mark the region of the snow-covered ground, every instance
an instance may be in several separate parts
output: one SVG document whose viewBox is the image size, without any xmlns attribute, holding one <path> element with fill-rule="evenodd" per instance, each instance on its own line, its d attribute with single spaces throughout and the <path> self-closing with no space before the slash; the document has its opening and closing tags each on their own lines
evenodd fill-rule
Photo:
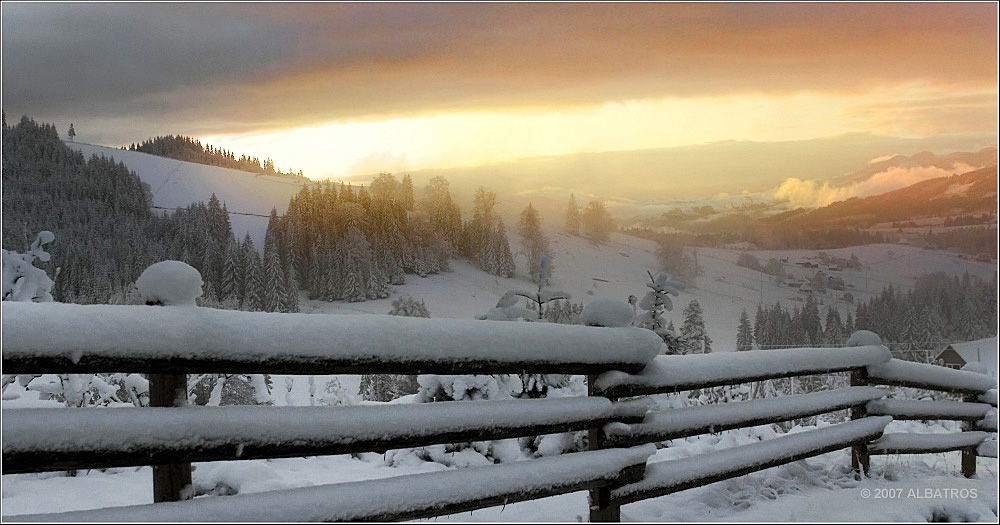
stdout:
<svg viewBox="0 0 1000 525">
<path fill-rule="evenodd" d="M 624 521 L 997 521 L 997 459 L 979 458 L 979 474 L 973 480 L 961 477 L 959 453 L 873 457 L 871 478 L 857 482 L 849 471 L 848 450 L 839 450 L 818 457 L 623 507 Z M 232 210 L 266 215 L 273 206 L 281 212 L 301 183 L 97 146 L 69 144 L 87 154 L 102 153 L 122 160 L 151 186 L 157 206 L 174 207 L 205 199 L 214 191 Z M 625 299 L 630 295 L 640 296 L 646 291 L 647 271 L 659 270 L 653 242 L 615 233 L 607 243 L 598 245 L 548 228 L 555 268 L 551 286 L 572 293 L 574 302 L 588 303 L 597 298 Z M 716 353 L 734 350 L 738 317 L 744 308 L 752 316 L 759 302 L 791 304 L 804 301 L 803 292 L 777 283 L 756 271 L 735 265 L 739 250 L 699 248 L 695 254 L 703 271 L 695 286 L 680 292 L 668 317 L 679 327 L 683 307 L 696 298 L 705 312 L 705 323 Z M 195 484 L 206 489 L 223 485 L 242 494 L 387 477 L 450 468 L 435 462 L 416 462 L 389 467 L 379 453 L 359 455 L 196 464 Z M 152 502 L 150 467 L 81 472 L 73 478 L 59 473 L 3 476 L 2 515 L 66 511 Z M 302 301 L 302 312 L 325 314 L 384 314 L 390 310 L 392 299 L 404 293 L 425 301 L 433 317 L 469 319 L 492 308 L 507 290 L 534 288 L 524 271 L 524 255 L 515 257 L 519 272 L 512 280 L 491 276 L 462 261 L 452 261 L 452 271 L 422 278 L 410 274 L 391 298 L 358 303 Z M 907 246 L 882 244 L 825 251 L 847 259 L 854 253 L 868 269 L 827 272 L 842 277 L 856 301 L 866 299 L 889 284 L 908 288 L 919 274 L 935 271 L 991 277 L 998 264 L 963 260 L 954 255 Z M 577 493 L 438 518 L 450 521 L 587 521 L 587 493 Z M 666 461 L 750 443 L 777 436 L 768 426 L 677 440 L 659 451 L 651 461 Z M 795 278 L 809 278 L 816 270 L 795 263 L 818 262 L 816 250 L 752 251 L 762 264 L 771 258 L 786 259 L 785 269 Z M 283 393 L 284 377 L 274 377 L 276 405 L 309 406 L 309 380 L 297 377 L 288 396 Z M 231 216 L 236 235 L 248 232 L 261 246 L 266 218 Z M 891 422 L 886 432 L 955 432 L 954 424 L 933 425 L 916 422 Z M 4 408 L 58 406 L 23 396 L 2 402 Z M 844 315 L 849 305 L 839 292 L 829 291 L 819 296 L 823 306 L 836 305 Z M 359 376 L 340 376 L 341 383 L 348 391 L 357 392 Z M 511 233 L 511 246 L 516 252 L 520 244 L 516 233 Z M 316 386 L 324 385 L 325 377 L 315 377 Z"/>
</svg>

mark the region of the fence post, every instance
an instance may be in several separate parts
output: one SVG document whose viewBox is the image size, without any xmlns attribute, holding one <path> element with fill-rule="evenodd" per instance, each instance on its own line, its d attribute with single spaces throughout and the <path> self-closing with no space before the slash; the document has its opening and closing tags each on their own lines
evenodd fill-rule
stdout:
<svg viewBox="0 0 1000 525">
<path fill-rule="evenodd" d="M 179 501 L 192 498 L 192 469 L 190 463 L 173 463 L 175 464 L 153 465 L 153 490 L 154 502 Z M 167 407 L 182 406 L 186 404 L 187 394 L 187 376 L 183 374 L 149 374 L 149 381 L 150 407 Z"/>
<path fill-rule="evenodd" d="M 870 458 L 867 443 L 862 442 L 852 446 L 851 453 L 851 457 L 852 467 L 856 473 L 868 476 L 870 467 Z M 850 377 L 850 386 L 869 386 L 869 378 L 866 368 L 859 368 L 852 371 Z M 850 418 L 852 420 L 862 419 L 867 416 L 867 411 L 864 405 L 851 407 Z"/>
<path fill-rule="evenodd" d="M 968 478 L 976 475 L 977 463 L 977 446 L 967 447 L 962 450 L 961 461 L 961 471 L 964 476 Z M 966 421 L 962 423 L 962 432 L 971 431 L 975 429 L 975 421 Z M 966 395 L 962 397 L 964 402 L 978 402 L 978 395 Z"/>
<path fill-rule="evenodd" d="M 621 522 L 620 506 L 611 504 L 610 499 L 610 487 L 601 487 L 589 490 L 589 522 Z M 588 429 L 588 450 L 599 450 L 602 430 L 600 427 Z M 598 375 L 587 375 L 588 396 L 594 396 L 594 384 Z"/>
</svg>

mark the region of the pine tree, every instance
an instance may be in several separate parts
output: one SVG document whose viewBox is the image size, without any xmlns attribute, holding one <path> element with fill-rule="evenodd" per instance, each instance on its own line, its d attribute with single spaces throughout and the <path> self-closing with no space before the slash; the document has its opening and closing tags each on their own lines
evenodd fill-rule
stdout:
<svg viewBox="0 0 1000 525">
<path fill-rule="evenodd" d="M 253 243 L 248 233 L 245 237 L 242 248 L 244 286 L 241 304 L 241 309 L 248 311 L 259 311 L 263 310 L 262 306 L 263 290 L 263 275 L 261 262 Z"/>
<path fill-rule="evenodd" d="M 263 287 L 261 299 L 261 305 L 263 310 L 267 312 L 272 312 L 279 311 L 286 294 L 285 286 L 286 276 L 282 268 L 275 241 L 269 238 L 265 243 L 263 267 Z"/>
<path fill-rule="evenodd" d="M 508 241 L 506 228 L 502 220 L 498 218 L 496 231 L 493 236 L 496 240 L 499 246 L 497 252 L 498 265 L 496 275 L 507 278 L 513 277 L 515 270 L 515 265 Z"/>
<path fill-rule="evenodd" d="M 702 310 L 697 300 L 692 300 L 687 307 L 683 309 L 684 322 L 680 330 L 681 337 L 687 342 L 689 353 L 711 353 L 711 339 L 706 332 L 704 323 Z"/>
<path fill-rule="evenodd" d="M 531 203 L 521 212 L 518 226 L 518 230 L 522 240 L 522 248 L 528 259 L 528 271 L 530 276 L 537 281 L 539 274 L 541 256 L 549 255 L 550 260 L 545 279 L 549 278 L 553 269 L 548 241 L 541 229 L 541 218 Z"/>
<path fill-rule="evenodd" d="M 580 231 L 581 222 L 579 210 L 576 201 L 575 196 L 572 192 L 567 206 L 565 228 L 566 232 L 572 235 L 578 235 Z"/>
<path fill-rule="evenodd" d="M 740 318 L 737 336 L 737 350 L 742 351 L 751 350 L 753 347 L 753 334 L 746 310 L 744 309 Z"/>
<path fill-rule="evenodd" d="M 400 203 L 405 210 L 410 211 L 414 209 L 415 200 L 414 195 L 414 189 L 412 179 L 410 175 L 406 173 L 403 177 L 400 187 L 400 192 L 401 194 L 399 199 Z"/>
<path fill-rule="evenodd" d="M 840 345 L 845 343 L 849 334 L 845 334 L 845 329 L 841 321 L 839 311 L 831 306 L 827 308 L 827 313 L 824 334 L 824 344 L 829 345 Z"/>
<path fill-rule="evenodd" d="M 69 127 L 68 134 L 69 141 L 72 142 L 75 140 L 76 134 L 73 123 L 71 123 Z"/>
<path fill-rule="evenodd" d="M 285 294 L 281 302 L 281 312 L 294 313 L 299 312 L 299 296 L 298 285 L 294 265 L 287 265 L 285 277 L 285 286 L 284 288 Z"/>
</svg>

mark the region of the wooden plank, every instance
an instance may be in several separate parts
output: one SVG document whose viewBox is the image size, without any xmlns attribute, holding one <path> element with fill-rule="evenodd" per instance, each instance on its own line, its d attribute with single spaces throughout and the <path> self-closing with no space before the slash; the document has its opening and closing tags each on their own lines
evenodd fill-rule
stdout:
<svg viewBox="0 0 1000 525">
<path fill-rule="evenodd" d="M 237 359 L 217 359 L 208 357 L 190 356 L 185 358 L 169 357 L 164 358 L 83 356 L 77 362 L 68 356 L 8 356 L 3 354 L 3 369 L 15 374 L 38 373 L 142 373 L 153 371 L 165 374 L 198 374 L 209 373 L 307 375 L 360 375 L 374 372 L 389 374 L 437 374 L 441 375 L 551 373 L 575 375 L 585 375 L 614 370 L 637 372 L 643 368 L 643 363 L 613 361 L 605 363 L 568 362 L 509 362 L 485 359 L 449 363 L 433 360 L 410 359 L 401 361 L 388 361 L 375 358 L 365 359 L 316 358 L 310 357 L 299 359 L 292 355 L 256 360 L 250 363 Z"/>
<path fill-rule="evenodd" d="M 892 354 L 881 344 L 846 348 L 799 348 L 679 355 L 661 355 L 654 358 L 641 373 L 633 374 L 617 371 L 610 371 L 600 376 L 595 383 L 597 394 L 608 396 L 626 397 L 662 393 L 667 393 L 799 376 L 838 373 L 889 361 Z"/>
<path fill-rule="evenodd" d="M 190 462 L 178 461 L 160 465 L 153 465 L 153 490 L 154 502 L 175 501 L 190 499 L 193 495 L 192 470 Z M 182 374 L 173 375 L 165 374 L 150 374 L 149 379 L 149 389 L 150 407 L 182 407 L 186 404 L 187 390 L 187 376 Z"/>
<path fill-rule="evenodd" d="M 930 390 L 962 395 L 973 394 L 977 395 L 983 393 L 979 390 L 969 389 L 950 388 L 930 383 L 916 381 L 910 381 L 894 379 L 888 379 L 873 377 L 870 384 L 911 388 Z"/>
<path fill-rule="evenodd" d="M 596 395 L 619 398 L 679 392 L 730 385 L 742 384 L 775 379 L 813 375 L 822 375 L 849 372 L 857 369 L 856 365 L 851 367 L 811 369 L 805 369 L 784 373 L 728 377 L 713 381 L 684 383 L 662 387 L 646 385 L 633 385 L 627 384 L 617 385 L 604 389 L 596 389 Z"/>
<path fill-rule="evenodd" d="M 707 474 L 683 478 L 683 481 L 656 486 L 649 486 L 643 481 L 637 482 L 641 487 L 625 486 L 612 491 L 612 501 L 620 505 L 669 494 L 744 475 L 845 448 L 855 443 L 864 442 L 880 436 L 889 417 L 870 418 L 877 428 L 865 429 L 873 425 L 866 424 L 860 428 L 865 431 L 863 435 L 858 435 L 853 439 L 813 445 L 806 450 L 784 454 L 761 461 L 747 462 L 745 456 L 753 451 L 783 446 L 790 441 L 801 440 L 803 435 L 810 434 L 821 436 L 835 428 L 856 423 L 847 423 L 777 438 L 762 442 L 704 454 L 704 461 L 716 461 L 720 458 L 724 458 L 725 467 L 717 470 L 707 468 Z M 657 462 L 647 466 L 646 477 L 655 477 L 658 471 L 671 472 L 681 462 L 698 462 L 701 456 L 693 456 L 686 459 Z"/>
<path fill-rule="evenodd" d="M 623 447 L 681 438 L 691 436 L 802 418 L 863 405 L 875 397 L 875 393 L 849 401 L 838 400 L 804 409 L 792 410 L 786 409 L 779 411 L 780 406 L 775 403 L 793 397 L 805 401 L 822 400 L 829 392 L 814 393 L 734 403 L 729 403 L 660 411 L 649 414 L 645 422 L 633 425 L 627 429 L 615 424 L 606 428 L 602 436 L 602 448 Z M 677 423 L 667 425 L 668 429 L 658 429 L 655 420 L 661 418 L 670 420 L 672 413 L 680 417 L 693 412 L 704 413 L 704 423 L 693 423 L 688 426 Z M 739 412 L 735 418 L 728 414 L 722 423 L 718 417 L 710 417 L 714 412 Z M 884 395 L 884 391 L 879 391 L 879 395 Z"/>
<path fill-rule="evenodd" d="M 464 374 L 537 373 L 594 374 L 616 369 L 638 372 L 659 352 L 663 341 L 650 331 L 632 327 L 607 328 L 539 323 L 524 324 L 454 319 L 426 319 L 381 315 L 347 318 L 286 313 L 241 312 L 204 308 L 11 303 L 4 301 L 2 322 L 4 336 L 3 369 L 8 374 L 46 373 L 119 372 L 178 374 L 212 373 L 333 375 L 370 373 L 405 374 Z M 110 343 L 107 334 L 116 334 Z M 37 319 L 47 319 L 43 326 Z"/>
<path fill-rule="evenodd" d="M 979 373 L 957 370 L 933 364 L 921 363 L 893 359 L 888 362 L 867 367 L 871 384 L 876 384 L 914 388 L 978 396 L 995 387 L 995 380 Z"/>
<path fill-rule="evenodd" d="M 938 420 L 977 421 L 983 418 L 992 408 L 987 404 L 973 401 L 968 402 L 952 401 L 922 401 L 898 399 L 884 399 L 870 402 L 866 407 L 868 414 L 879 415 L 890 415 L 895 420 Z"/>
<path fill-rule="evenodd" d="M 498 401 L 444 402 L 422 404 L 331 407 L 190 407 L 180 411 L 170 408 L 123 409 L 112 411 L 79 409 L 20 409 L 3 411 L 3 466 L 7 473 L 39 472 L 80 468 L 106 468 L 169 463 L 257 459 L 372 452 L 437 444 L 498 439 L 584 430 L 615 421 L 642 421 L 634 406 L 624 413 L 606 398 L 575 398 Z"/>
<path fill-rule="evenodd" d="M 871 454 L 876 455 L 903 454 L 921 454 L 959 451 L 979 445 L 987 437 L 987 433 L 979 431 L 969 431 L 961 433 L 937 434 L 898 433 L 886 434 L 880 439 L 867 445 Z"/>
</svg>

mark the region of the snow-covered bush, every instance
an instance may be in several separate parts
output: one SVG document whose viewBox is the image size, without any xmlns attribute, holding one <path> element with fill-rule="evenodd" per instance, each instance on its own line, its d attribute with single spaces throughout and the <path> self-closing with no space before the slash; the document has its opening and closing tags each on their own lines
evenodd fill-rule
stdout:
<svg viewBox="0 0 1000 525">
<path fill-rule="evenodd" d="M 45 271 L 33 265 L 33 261 L 37 259 L 42 262 L 49 262 L 50 254 L 43 249 L 43 245 L 50 243 L 55 239 L 53 233 L 46 230 L 39 233 L 25 254 L 4 250 L 0 250 L 2 254 L 2 300 L 42 302 L 52 302 L 51 290 L 53 285 L 52 280 Z"/>
<path fill-rule="evenodd" d="M 679 290 L 685 289 L 683 283 L 673 280 L 667 272 L 660 272 L 655 277 L 649 272 L 650 282 L 645 284 L 650 290 L 638 301 L 637 307 L 644 311 L 636 315 L 632 325 L 651 330 L 663 339 L 669 353 L 681 353 L 684 345 L 680 338 L 673 328 L 672 322 L 668 324 L 664 316 L 664 312 L 673 310 L 673 305 L 670 295 L 678 296 Z"/>
</svg>

